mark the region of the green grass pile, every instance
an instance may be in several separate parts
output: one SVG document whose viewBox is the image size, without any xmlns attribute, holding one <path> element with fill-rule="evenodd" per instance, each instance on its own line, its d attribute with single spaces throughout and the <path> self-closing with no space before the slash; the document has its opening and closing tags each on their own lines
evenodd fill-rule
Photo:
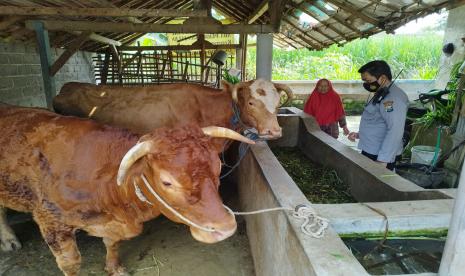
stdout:
<svg viewBox="0 0 465 276">
<path fill-rule="evenodd" d="M 336 203 L 352 203 L 357 201 L 350 195 L 349 186 L 344 184 L 333 169 L 321 166 L 312 162 L 297 148 L 272 148 L 273 152 L 279 161 L 294 181 L 309 200 L 311 203 L 323 203 L 327 204 Z"/>
</svg>

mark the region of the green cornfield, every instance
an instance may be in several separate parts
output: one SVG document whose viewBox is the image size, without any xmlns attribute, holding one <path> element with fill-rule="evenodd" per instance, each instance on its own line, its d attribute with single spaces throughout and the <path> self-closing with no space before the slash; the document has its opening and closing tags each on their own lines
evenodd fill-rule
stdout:
<svg viewBox="0 0 465 276">
<path fill-rule="evenodd" d="M 335 45 L 320 51 L 310 51 L 306 49 L 290 50 L 273 48 L 273 65 L 272 76 L 273 80 L 313 80 L 323 78 L 334 80 L 356 80 L 360 78 L 358 68 L 369 61 L 377 59 L 384 59 L 390 64 L 394 76 L 403 69 L 400 79 L 434 79 L 439 69 L 439 62 L 443 40 L 443 36 L 435 33 L 416 35 L 393 35 L 379 34 L 367 39 L 357 39 L 341 47 Z M 255 70 L 256 48 L 249 47 L 247 54 L 247 76 L 249 80 L 255 78 Z"/>
</svg>

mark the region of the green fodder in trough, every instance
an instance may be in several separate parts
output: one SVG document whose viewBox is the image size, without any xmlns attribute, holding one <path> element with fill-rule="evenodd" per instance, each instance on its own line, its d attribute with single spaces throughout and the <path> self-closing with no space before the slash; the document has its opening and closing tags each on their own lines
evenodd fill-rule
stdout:
<svg viewBox="0 0 465 276">
<path fill-rule="evenodd" d="M 352 203 L 357 201 L 350 195 L 350 187 L 341 180 L 333 169 L 316 164 L 311 161 L 297 148 L 273 148 L 272 150 L 275 155 L 281 164 L 294 181 L 309 200 L 311 203 L 323 203 L 327 204 L 338 203 Z"/>
</svg>

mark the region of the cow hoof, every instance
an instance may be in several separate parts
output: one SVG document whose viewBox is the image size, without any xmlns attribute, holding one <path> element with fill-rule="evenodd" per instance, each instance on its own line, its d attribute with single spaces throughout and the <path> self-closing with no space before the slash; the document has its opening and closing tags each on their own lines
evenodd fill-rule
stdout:
<svg viewBox="0 0 465 276">
<path fill-rule="evenodd" d="M 21 249 L 21 243 L 15 238 L 9 238 L 11 239 L 2 240 L 0 246 L 1 250 L 7 252 Z"/>
<path fill-rule="evenodd" d="M 120 266 L 121 267 L 119 267 L 115 269 L 111 272 L 108 274 L 111 276 L 130 276 L 132 275 L 128 273 L 125 268 Z"/>
</svg>

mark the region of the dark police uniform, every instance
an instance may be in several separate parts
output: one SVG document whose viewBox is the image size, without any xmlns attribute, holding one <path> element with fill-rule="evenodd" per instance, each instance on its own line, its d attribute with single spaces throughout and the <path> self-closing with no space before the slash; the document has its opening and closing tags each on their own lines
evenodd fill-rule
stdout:
<svg viewBox="0 0 465 276">
<path fill-rule="evenodd" d="M 358 148 L 362 150 L 362 154 L 366 155 L 373 160 L 388 163 L 388 168 L 393 170 L 396 159 L 402 153 L 403 147 L 403 142 L 402 140 L 409 101 L 405 92 L 394 84 L 389 88 L 389 93 L 380 103 L 372 104 L 371 101 L 366 105 L 361 118 L 359 130 L 359 139 Z"/>
</svg>

